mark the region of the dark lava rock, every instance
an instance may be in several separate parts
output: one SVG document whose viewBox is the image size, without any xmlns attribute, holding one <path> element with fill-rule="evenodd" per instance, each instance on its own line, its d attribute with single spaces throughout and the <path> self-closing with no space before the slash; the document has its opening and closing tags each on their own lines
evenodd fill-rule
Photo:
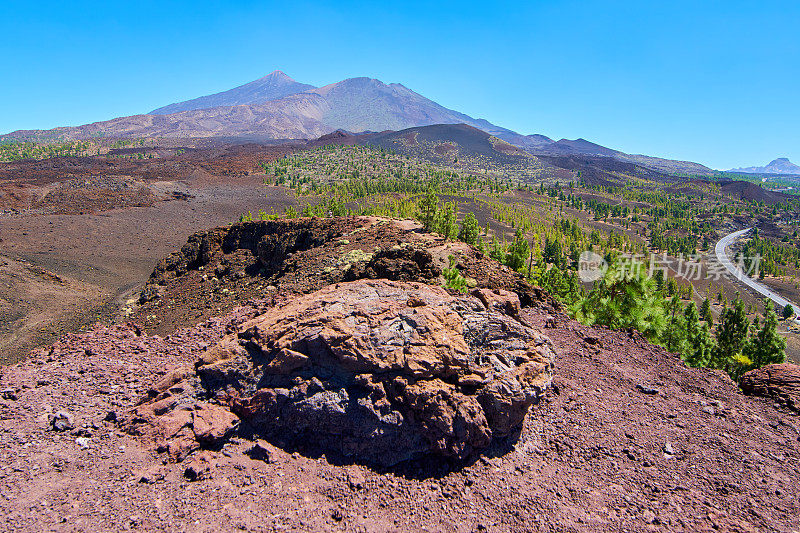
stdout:
<svg viewBox="0 0 800 533">
<path fill-rule="evenodd" d="M 143 404 L 127 416 L 127 429 L 144 434 L 148 423 L 166 437 L 168 427 L 190 427 L 202 419 L 204 427 L 176 433 L 163 449 L 180 453 L 205 446 L 211 434 L 217 447 L 235 425 L 222 411 L 227 408 L 241 419 L 240 430 L 285 447 L 337 455 L 348 460 L 387 467 L 412 459 L 433 455 L 461 460 L 489 446 L 496 437 L 514 436 L 530 406 L 538 402 L 551 380 L 554 356 L 549 339 L 507 312 L 519 310 L 519 297 L 507 291 L 486 291 L 475 296 L 454 296 L 438 286 L 382 280 L 362 280 L 333 285 L 274 308 L 241 325 L 237 331 L 206 350 L 194 367 L 178 370 L 162 381 Z"/>
<path fill-rule="evenodd" d="M 403 247 L 399 249 L 383 250 L 376 253 L 368 263 L 358 263 L 352 266 L 344 278 L 348 281 L 366 278 L 373 279 L 387 279 L 397 281 L 418 281 L 435 279 L 441 274 L 441 270 L 435 265 L 432 255 L 429 251 L 410 247 Z"/>
<path fill-rule="evenodd" d="M 61 432 L 70 430 L 74 428 L 74 421 L 72 415 L 64 411 L 59 411 L 52 416 L 50 423 L 53 430 Z"/>
<path fill-rule="evenodd" d="M 789 363 L 767 365 L 747 372 L 741 378 L 739 385 L 746 394 L 769 397 L 796 411 L 800 411 L 800 366 Z"/>
</svg>

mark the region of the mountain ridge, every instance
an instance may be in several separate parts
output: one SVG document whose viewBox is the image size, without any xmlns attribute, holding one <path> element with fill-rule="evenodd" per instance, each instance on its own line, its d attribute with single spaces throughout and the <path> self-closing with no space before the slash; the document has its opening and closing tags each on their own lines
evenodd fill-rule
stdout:
<svg viewBox="0 0 800 533">
<path fill-rule="evenodd" d="M 786 157 L 780 157 L 773 160 L 765 166 L 757 167 L 757 166 L 732 169 L 728 172 L 739 173 L 766 174 L 775 174 L 800 175 L 800 166 L 793 163 Z"/>
<path fill-rule="evenodd" d="M 156 109 L 147 114 L 166 115 L 180 112 L 226 106 L 257 104 L 306 91 L 315 88 L 313 85 L 297 82 L 280 70 L 275 70 L 266 76 L 226 91 L 171 104 Z"/>
<path fill-rule="evenodd" d="M 445 107 L 398 83 L 385 83 L 377 79 L 366 77 L 350 78 L 319 87 L 297 82 L 280 70 L 276 70 L 265 77 L 226 91 L 164 106 L 146 114 L 117 118 L 74 127 L 63 127 L 50 130 L 21 130 L 0 136 L 0 140 L 81 139 L 100 137 L 235 137 L 252 140 L 301 139 L 314 139 L 337 130 L 352 132 L 368 132 L 395 131 L 437 124 L 467 124 L 536 155 L 568 156 L 574 154 L 608 157 L 623 161 L 632 162 L 663 172 L 713 175 L 712 169 L 696 163 L 628 154 L 582 139 L 557 141 L 540 134 L 525 135 Z"/>
</svg>

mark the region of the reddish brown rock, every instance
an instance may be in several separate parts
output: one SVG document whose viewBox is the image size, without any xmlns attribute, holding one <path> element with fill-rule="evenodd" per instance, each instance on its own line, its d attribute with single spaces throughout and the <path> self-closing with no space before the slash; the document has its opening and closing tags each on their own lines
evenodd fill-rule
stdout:
<svg viewBox="0 0 800 533">
<path fill-rule="evenodd" d="M 181 443 L 182 429 L 191 424 L 195 438 L 203 447 L 218 445 L 234 428 L 233 412 L 241 419 L 244 430 L 283 446 L 339 455 L 355 461 L 386 466 L 431 454 L 461 460 L 487 447 L 496 438 L 514 435 L 531 405 L 537 403 L 551 381 L 554 355 L 548 338 L 515 318 L 519 300 L 513 293 L 490 291 L 481 299 L 471 296 L 454 296 L 441 288 L 418 283 L 401 283 L 384 280 L 363 280 L 333 285 L 273 308 L 241 325 L 238 330 L 207 349 L 192 369 L 179 369 L 164 378 L 129 420 L 150 422 L 161 434 Z M 210 397 L 227 404 L 230 410 L 203 402 Z M 191 418 L 180 413 L 190 410 Z"/>
<path fill-rule="evenodd" d="M 746 394 L 770 397 L 795 410 L 800 412 L 800 366 L 789 363 L 769 365 L 749 371 L 743 375 L 739 383 L 741 388 Z"/>
<path fill-rule="evenodd" d="M 471 291 L 472 296 L 477 298 L 488 308 L 493 308 L 499 311 L 514 317 L 518 316 L 521 308 L 519 296 L 512 292 L 499 289 L 476 288 Z"/>
</svg>

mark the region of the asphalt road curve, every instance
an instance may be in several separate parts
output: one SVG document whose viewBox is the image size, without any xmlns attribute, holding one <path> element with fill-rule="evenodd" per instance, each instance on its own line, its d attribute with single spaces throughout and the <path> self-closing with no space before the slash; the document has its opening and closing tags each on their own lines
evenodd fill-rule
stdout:
<svg viewBox="0 0 800 533">
<path fill-rule="evenodd" d="M 743 272 L 735 266 L 728 256 L 725 251 L 734 241 L 751 230 L 753 228 L 748 228 L 731 233 L 722 238 L 715 246 L 715 253 L 719 262 L 724 265 L 734 278 L 757 292 L 773 301 L 779 309 L 791 304 L 796 313 L 800 312 L 800 306 L 788 300 L 771 290 L 767 287 L 749 277 Z M 796 314 L 795 322 L 800 323 L 800 319 Z"/>
</svg>

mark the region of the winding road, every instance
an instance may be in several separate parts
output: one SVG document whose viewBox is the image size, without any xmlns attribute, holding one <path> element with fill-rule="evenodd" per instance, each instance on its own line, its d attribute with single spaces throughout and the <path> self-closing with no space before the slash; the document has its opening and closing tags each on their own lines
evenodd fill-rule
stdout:
<svg viewBox="0 0 800 533">
<path fill-rule="evenodd" d="M 742 230 L 731 233 L 722 238 L 715 246 L 715 253 L 719 262 L 724 265 L 734 278 L 760 294 L 768 298 L 781 308 L 791 304 L 796 313 L 800 311 L 800 306 L 788 300 L 774 292 L 764 285 L 752 279 L 734 265 L 728 256 L 725 251 L 734 241 L 753 229 L 747 228 Z M 800 318 L 796 315 L 794 321 L 800 325 Z"/>
</svg>

